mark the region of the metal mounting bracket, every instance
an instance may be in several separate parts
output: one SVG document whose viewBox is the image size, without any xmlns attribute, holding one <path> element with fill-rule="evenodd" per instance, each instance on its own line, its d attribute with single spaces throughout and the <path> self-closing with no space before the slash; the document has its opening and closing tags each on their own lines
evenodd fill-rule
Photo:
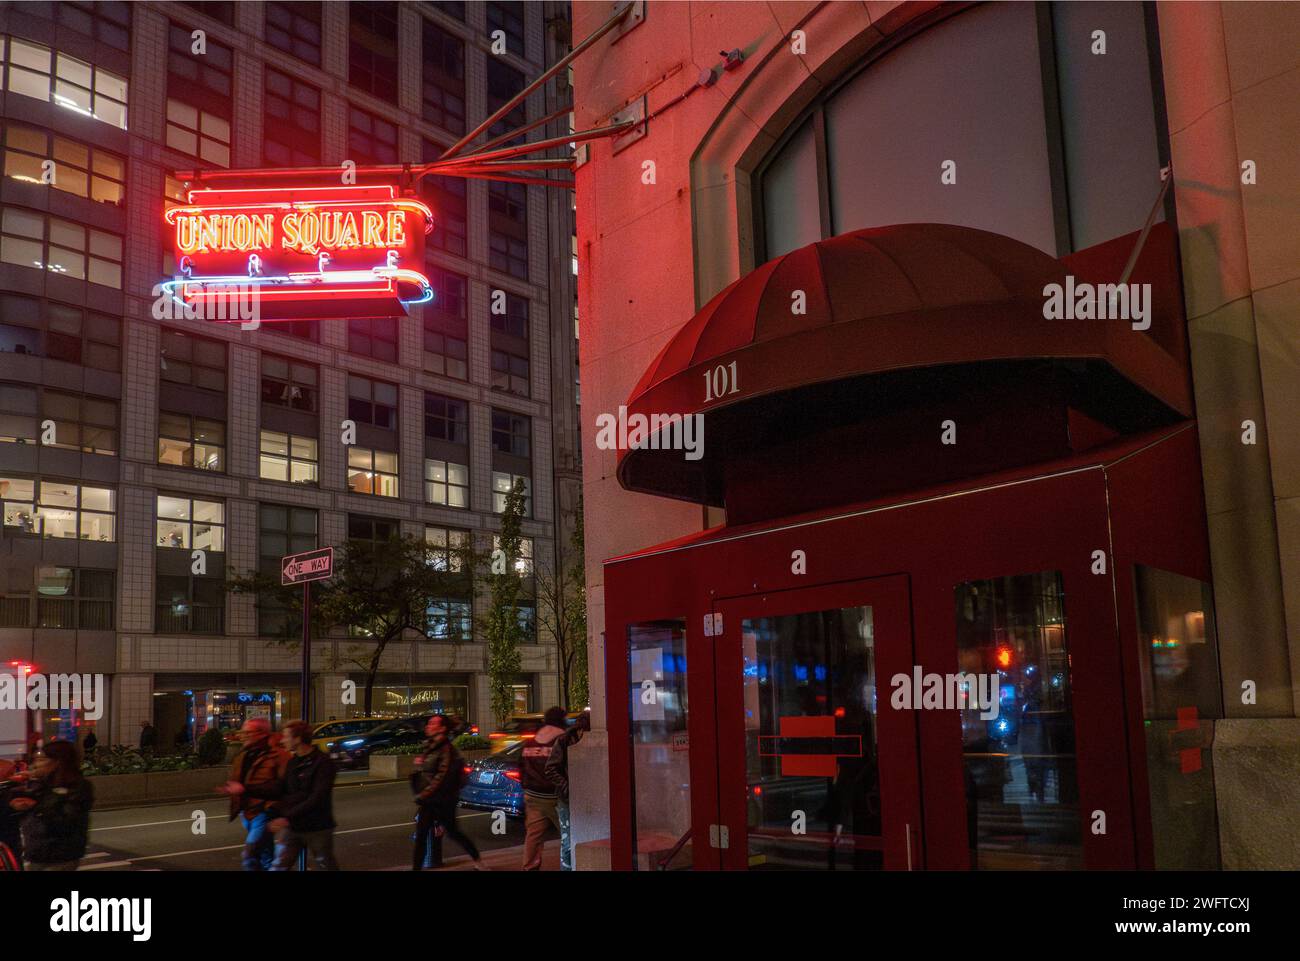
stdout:
<svg viewBox="0 0 1300 961">
<path fill-rule="evenodd" d="M 631 144 L 645 137 L 648 132 L 647 111 L 647 98 L 643 95 L 640 99 L 631 104 L 614 114 L 610 119 L 610 125 L 631 121 L 636 122 L 637 125 L 611 139 L 612 154 L 617 154 Z"/>
</svg>

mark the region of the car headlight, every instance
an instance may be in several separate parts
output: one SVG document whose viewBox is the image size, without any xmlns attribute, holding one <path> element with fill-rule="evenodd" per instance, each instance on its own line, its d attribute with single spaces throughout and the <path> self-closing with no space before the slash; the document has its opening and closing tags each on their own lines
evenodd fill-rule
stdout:
<svg viewBox="0 0 1300 961">
<path fill-rule="evenodd" d="M 341 746 L 347 748 L 357 747 L 365 743 L 363 738 L 357 738 L 343 741 Z"/>
</svg>

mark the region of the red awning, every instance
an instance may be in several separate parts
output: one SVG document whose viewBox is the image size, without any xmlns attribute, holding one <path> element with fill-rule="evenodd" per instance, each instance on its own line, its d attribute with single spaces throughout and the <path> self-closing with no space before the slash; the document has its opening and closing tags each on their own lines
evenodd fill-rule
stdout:
<svg viewBox="0 0 1300 961">
<path fill-rule="evenodd" d="M 1068 265 L 1027 244 L 987 231 L 945 224 L 903 224 L 855 231 L 809 245 L 767 262 L 719 293 L 669 340 L 638 382 L 627 401 L 628 417 L 701 414 L 779 392 L 878 372 L 1028 358 L 1100 359 L 1169 407 L 1189 417 L 1191 408 L 1185 363 L 1170 353 L 1168 332 L 1181 347 L 1181 306 L 1172 232 L 1162 223 L 1150 235 L 1131 282 L 1153 282 L 1156 288 L 1152 331 L 1142 332 L 1121 321 L 1045 320 L 1044 286 L 1068 281 L 1117 283 L 1119 272 L 1111 264 L 1132 249 L 1137 233 L 1068 257 Z M 660 452 L 619 450 L 619 474 L 627 485 L 626 460 Z M 632 489 L 652 489 L 639 481 Z"/>
</svg>

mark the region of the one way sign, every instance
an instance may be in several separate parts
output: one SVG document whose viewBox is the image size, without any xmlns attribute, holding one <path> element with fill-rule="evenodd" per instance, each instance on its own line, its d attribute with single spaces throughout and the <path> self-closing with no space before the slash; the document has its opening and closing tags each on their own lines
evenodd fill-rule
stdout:
<svg viewBox="0 0 1300 961">
<path fill-rule="evenodd" d="M 333 562 L 333 547 L 328 547 L 282 557 L 282 586 L 329 578 L 332 574 Z"/>
</svg>

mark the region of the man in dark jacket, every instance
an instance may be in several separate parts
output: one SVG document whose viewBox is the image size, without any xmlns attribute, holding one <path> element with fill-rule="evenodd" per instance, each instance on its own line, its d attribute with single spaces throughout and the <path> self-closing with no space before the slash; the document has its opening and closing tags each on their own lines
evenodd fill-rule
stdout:
<svg viewBox="0 0 1300 961">
<path fill-rule="evenodd" d="M 546 776 L 545 769 L 557 742 L 565 733 L 566 714 L 563 708 L 556 706 L 545 711 L 543 724 L 531 741 L 525 741 L 521 759 L 521 781 L 524 792 L 526 833 L 523 870 L 541 870 L 545 835 L 549 823 L 560 833 L 561 827 L 558 812 L 558 797 L 556 785 Z"/>
<path fill-rule="evenodd" d="M 331 871 L 339 869 L 333 853 L 333 834 L 336 824 L 332 814 L 332 792 L 336 771 L 334 763 L 311 742 L 313 725 L 296 719 L 283 727 L 283 744 L 291 754 L 282 779 L 253 786 L 226 786 L 232 794 L 247 793 L 250 797 L 271 799 L 275 816 L 269 827 L 276 832 L 277 857 L 272 870 L 285 871 L 291 869 L 304 847 L 316 862 L 318 869 Z"/>
<path fill-rule="evenodd" d="M 271 870 L 274 864 L 274 835 L 270 828 L 272 817 L 267 800 L 253 797 L 241 790 L 232 789 L 232 785 L 248 788 L 282 780 L 289 760 L 288 752 L 271 745 L 271 726 L 267 718 L 258 717 L 245 720 L 240 732 L 243 747 L 232 763 L 229 781 L 217 790 L 230 795 L 230 821 L 238 817 L 246 835 L 241 861 L 245 871 Z"/>
<path fill-rule="evenodd" d="M 139 746 L 143 750 L 151 749 L 157 746 L 157 734 L 156 730 L 148 720 L 142 720 Z"/>
<path fill-rule="evenodd" d="M 433 841 L 434 867 L 442 866 L 442 841 L 437 829 L 460 845 L 472 859 L 476 870 L 485 869 L 478 850 L 472 840 L 456 827 L 456 812 L 464 765 L 464 760 L 451 742 L 448 728 L 442 716 L 434 714 L 429 719 L 424 730 L 428 738 L 415 785 L 417 790 L 415 800 L 419 807 L 413 854 L 413 870 L 421 871 L 431 835 Z"/>
<path fill-rule="evenodd" d="M 568 767 L 569 749 L 580 740 L 585 733 L 590 730 L 590 715 L 584 711 L 578 718 L 575 724 L 556 740 L 544 770 L 545 777 L 555 786 L 557 799 L 557 813 L 560 826 L 561 842 L 561 871 L 570 871 L 574 870 L 569 801 L 569 771 Z"/>
</svg>

